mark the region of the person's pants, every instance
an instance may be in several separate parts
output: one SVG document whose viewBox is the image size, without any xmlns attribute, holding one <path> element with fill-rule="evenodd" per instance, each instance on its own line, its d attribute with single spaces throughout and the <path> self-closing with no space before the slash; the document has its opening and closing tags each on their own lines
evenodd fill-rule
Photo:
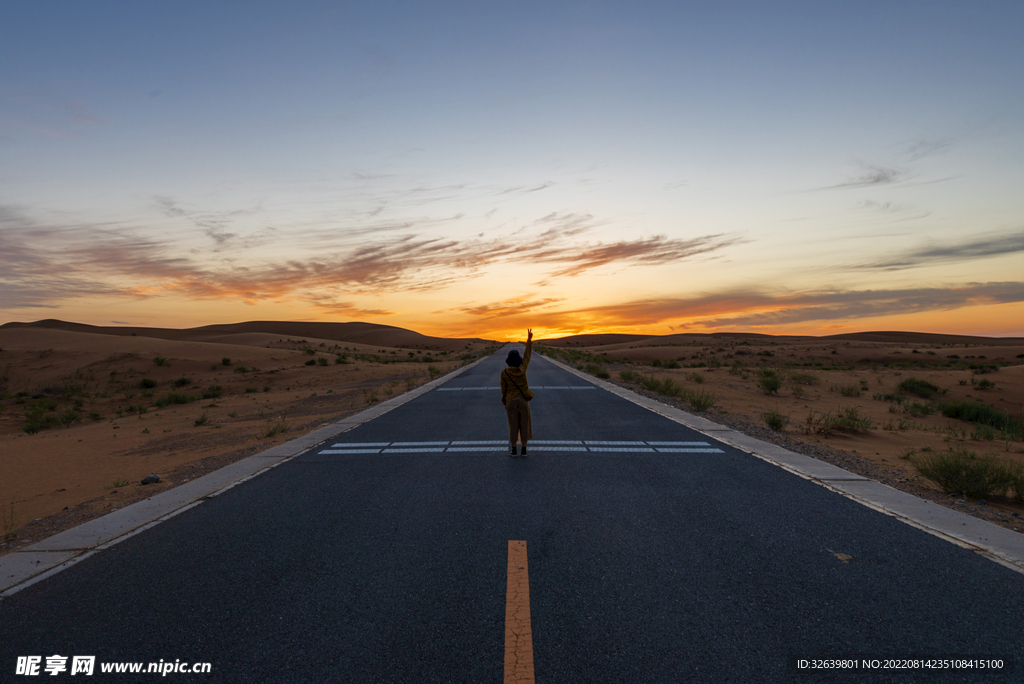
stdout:
<svg viewBox="0 0 1024 684">
<path fill-rule="evenodd" d="M 531 416 L 529 404 L 525 398 L 513 398 L 506 401 L 506 410 L 510 433 L 510 442 L 514 444 L 518 441 L 526 442 L 533 438 Z"/>
</svg>

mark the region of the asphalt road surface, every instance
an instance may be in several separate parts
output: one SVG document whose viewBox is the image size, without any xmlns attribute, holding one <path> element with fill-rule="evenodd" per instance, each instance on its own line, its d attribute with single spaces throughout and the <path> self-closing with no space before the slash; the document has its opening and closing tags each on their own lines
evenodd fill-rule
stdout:
<svg viewBox="0 0 1024 684">
<path fill-rule="evenodd" d="M 502 682 L 509 540 L 526 541 L 535 674 L 537 682 L 1024 681 L 1024 575 L 893 519 L 592 386 L 536 355 L 529 370 L 535 440 L 528 458 L 509 458 L 505 417 L 496 388 L 506 348 L 443 386 L 0 602 L 0 681 L 337 682 Z M 98 662 L 209 662 L 210 673 L 55 675 L 16 675 L 17 658 L 90 655 Z M 876 658 L 1002 658 L 1013 670 L 800 671 L 797 659 Z"/>
</svg>

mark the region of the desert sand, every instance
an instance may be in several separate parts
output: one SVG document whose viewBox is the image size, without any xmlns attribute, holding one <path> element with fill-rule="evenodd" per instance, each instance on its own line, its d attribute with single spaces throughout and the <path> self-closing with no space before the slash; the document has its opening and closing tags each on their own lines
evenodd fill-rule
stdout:
<svg viewBox="0 0 1024 684">
<path fill-rule="evenodd" d="M 610 381 L 754 436 L 833 463 L 889 485 L 1020 532 L 1024 531 L 1024 506 L 1006 497 L 994 497 L 980 503 L 961 494 L 948 495 L 914 468 L 913 459 L 958 448 L 1016 463 L 1024 463 L 1024 442 L 1001 440 L 997 431 L 976 428 L 972 423 L 946 417 L 937 409 L 942 402 L 975 401 L 1024 420 L 1024 339 L 953 336 L 906 332 L 877 332 L 823 337 L 779 337 L 751 334 L 674 335 L 657 337 L 630 335 L 584 335 L 540 342 L 538 349 L 588 372 L 607 374 Z M 663 381 L 670 379 L 685 392 L 701 392 L 715 396 L 712 407 L 696 412 L 683 398 L 669 397 L 622 378 L 623 371 Z M 824 416 L 845 414 L 852 409 L 871 424 L 871 429 L 818 431 Z M 911 378 L 926 381 L 940 389 L 929 399 L 898 391 L 899 383 Z M 777 391 L 767 395 L 759 384 L 764 370 L 774 370 L 783 383 Z M 785 418 L 782 431 L 769 429 L 763 415 L 771 411 Z"/>
<path fill-rule="evenodd" d="M 465 363 L 495 347 L 484 340 L 431 338 L 397 328 L 364 324 L 247 324 L 187 330 L 109 329 L 47 321 L 41 325 L 0 327 L 0 552 L 6 552 L 184 482 L 401 393 Z M 162 479 L 155 485 L 140 485 L 142 478 L 155 473 Z M 171 394 L 191 401 L 160 406 Z M 28 432 L 34 416 L 38 431 Z"/>
<path fill-rule="evenodd" d="M 496 348 L 486 340 L 432 338 L 398 328 L 361 323 L 336 324 L 260 322 L 189 329 L 103 328 L 54 321 L 0 326 L 0 554 L 9 551 L 181 483 L 363 409 L 371 403 L 399 394 Z M 975 400 L 1024 418 L 1024 339 L 975 338 L 892 332 L 814 338 L 732 334 L 663 336 L 589 335 L 538 342 L 538 350 L 570 362 L 585 371 L 606 373 L 613 382 L 714 420 L 1019 531 L 1024 529 L 1024 507 L 1009 500 L 975 501 L 943 494 L 937 485 L 918 474 L 908 457 L 958 446 L 1024 463 L 1024 443 L 999 441 L 933 409 L 941 402 Z M 687 390 L 715 395 L 711 408 L 696 412 L 681 399 L 657 394 L 621 377 L 622 371 L 673 382 Z M 815 432 L 807 423 L 854 408 L 874 426 L 861 431 Z M 925 380 L 941 389 L 936 397 L 890 401 L 906 378 Z M 783 385 L 769 396 L 759 385 L 762 369 L 775 369 Z M 768 430 L 762 415 L 771 410 L 786 418 L 782 431 Z M 143 486 L 139 480 L 152 473 L 161 475 L 160 484 Z M 187 403 L 165 403 L 170 394 L 192 397 Z"/>
</svg>

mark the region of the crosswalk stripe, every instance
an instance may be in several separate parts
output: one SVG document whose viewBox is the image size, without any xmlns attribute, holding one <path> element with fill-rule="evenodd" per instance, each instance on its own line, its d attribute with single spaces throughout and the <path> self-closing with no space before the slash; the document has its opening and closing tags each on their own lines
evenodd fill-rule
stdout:
<svg viewBox="0 0 1024 684">
<path fill-rule="evenodd" d="M 623 441 L 601 440 L 533 440 L 528 443 L 535 451 L 556 453 L 563 452 L 644 453 L 724 453 L 724 451 L 706 442 L 674 441 L 645 441 L 637 440 Z M 317 453 L 327 455 L 421 453 L 473 453 L 486 453 L 509 443 L 503 440 L 445 440 L 447 441 L 337 443 Z"/>
</svg>

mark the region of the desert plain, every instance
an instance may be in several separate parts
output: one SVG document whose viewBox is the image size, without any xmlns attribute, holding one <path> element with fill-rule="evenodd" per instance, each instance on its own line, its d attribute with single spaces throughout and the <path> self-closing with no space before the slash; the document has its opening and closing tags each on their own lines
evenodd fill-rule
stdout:
<svg viewBox="0 0 1024 684">
<path fill-rule="evenodd" d="M 174 486 L 400 394 L 494 350 L 500 345 L 489 340 L 430 337 L 399 328 L 362 323 L 256 322 L 188 329 L 104 328 L 54 321 L 0 325 L 0 553 L 5 553 Z M 947 490 L 919 472 L 917 462 L 952 450 L 1024 469 L 1024 442 L 1019 430 L 1005 430 L 947 415 L 949 405 L 983 405 L 1018 427 L 1024 419 L 1024 339 L 881 332 L 817 337 L 788 337 L 732 333 L 667 335 L 584 335 L 536 341 L 537 351 L 599 377 L 702 416 L 1020 532 L 1024 526 L 1021 492 L 1010 489 L 983 500 Z M 140 484 L 150 473 L 161 476 L 157 484 Z"/>
<path fill-rule="evenodd" d="M 496 348 L 485 340 L 432 338 L 399 328 L 367 324 L 256 323 L 188 329 L 102 328 L 44 320 L 36 324 L 0 326 L 0 554 L 12 550 L 177 485 L 366 408 L 429 381 Z M 141 485 L 141 480 L 151 474 L 160 475 L 160 483 Z"/>
</svg>

